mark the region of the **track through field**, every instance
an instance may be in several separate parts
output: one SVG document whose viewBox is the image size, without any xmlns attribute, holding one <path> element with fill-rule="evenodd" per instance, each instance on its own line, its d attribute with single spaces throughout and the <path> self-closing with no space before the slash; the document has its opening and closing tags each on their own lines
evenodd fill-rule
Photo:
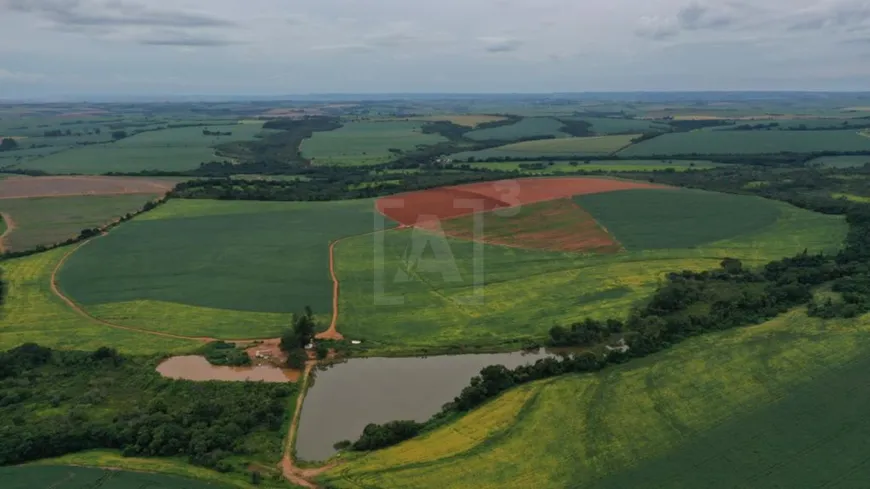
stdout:
<svg viewBox="0 0 870 489">
<path fill-rule="evenodd" d="M 16 228 L 16 224 L 12 218 L 8 213 L 4 213 L 0 212 L 0 216 L 5 224 L 6 228 L 3 233 L 0 237 L 0 253 L 6 252 L 7 248 L 5 242 L 5 240 L 11 232 L 13 232 Z"/>
</svg>

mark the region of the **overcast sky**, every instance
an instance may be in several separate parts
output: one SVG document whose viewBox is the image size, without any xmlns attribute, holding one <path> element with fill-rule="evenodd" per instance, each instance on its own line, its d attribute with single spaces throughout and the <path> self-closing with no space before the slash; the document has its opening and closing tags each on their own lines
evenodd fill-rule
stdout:
<svg viewBox="0 0 870 489">
<path fill-rule="evenodd" d="M 417 0 L 0 0 L 0 98 L 85 94 L 288 94 L 338 92 L 551 92 L 657 90 L 786 89 L 839 90 L 870 90 L 870 0 L 440 0 L 434 3 Z"/>
</svg>

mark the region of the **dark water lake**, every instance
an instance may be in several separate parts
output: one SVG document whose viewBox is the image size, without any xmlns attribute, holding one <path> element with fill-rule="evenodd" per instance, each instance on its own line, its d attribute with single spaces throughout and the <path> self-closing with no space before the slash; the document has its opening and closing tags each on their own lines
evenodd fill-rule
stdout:
<svg viewBox="0 0 870 489">
<path fill-rule="evenodd" d="M 333 443 L 344 440 L 356 440 L 368 423 L 383 423 L 395 420 L 408 420 L 425 421 L 440 410 L 443 404 L 452 401 L 480 370 L 489 365 L 502 364 L 509 368 L 532 363 L 551 354 L 542 350 L 534 352 L 440 356 L 417 358 L 373 358 L 351 359 L 315 373 L 303 405 L 296 442 L 297 455 L 301 460 L 314 461 L 324 460 L 334 455 Z"/>
</svg>

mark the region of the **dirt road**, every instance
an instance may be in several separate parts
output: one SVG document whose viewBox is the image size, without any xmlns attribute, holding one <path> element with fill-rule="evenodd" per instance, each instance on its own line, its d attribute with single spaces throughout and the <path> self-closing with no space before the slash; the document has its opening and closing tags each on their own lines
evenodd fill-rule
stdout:
<svg viewBox="0 0 870 489">
<path fill-rule="evenodd" d="M 7 251 L 7 247 L 5 241 L 9 234 L 16 229 L 16 224 L 12 218 L 8 213 L 0 213 L 5 224 L 6 228 L 4 232 L 0 236 L 0 253 Z"/>
</svg>

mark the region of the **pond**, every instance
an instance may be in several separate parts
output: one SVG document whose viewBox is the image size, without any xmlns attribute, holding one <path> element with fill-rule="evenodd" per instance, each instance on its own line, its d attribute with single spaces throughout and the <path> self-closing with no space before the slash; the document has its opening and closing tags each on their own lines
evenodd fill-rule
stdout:
<svg viewBox="0 0 870 489">
<path fill-rule="evenodd" d="M 383 423 L 395 420 L 408 420 L 425 421 L 440 410 L 445 403 L 452 401 L 481 369 L 489 365 L 502 364 L 511 369 L 552 355 L 542 350 L 534 352 L 440 356 L 417 358 L 375 358 L 353 359 L 314 373 L 313 381 L 304 401 L 296 442 L 296 452 L 300 459 L 310 461 L 324 460 L 334 455 L 333 443 L 344 440 L 356 440 L 368 423 Z"/>
<path fill-rule="evenodd" d="M 178 356 L 167 359 L 158 366 L 157 371 L 162 375 L 168 378 L 198 381 L 208 381 L 212 380 L 225 381 L 259 381 L 277 383 L 296 382 L 302 373 L 296 370 L 282 369 L 272 366 L 237 367 L 219 366 L 212 365 L 203 356 Z"/>
</svg>

